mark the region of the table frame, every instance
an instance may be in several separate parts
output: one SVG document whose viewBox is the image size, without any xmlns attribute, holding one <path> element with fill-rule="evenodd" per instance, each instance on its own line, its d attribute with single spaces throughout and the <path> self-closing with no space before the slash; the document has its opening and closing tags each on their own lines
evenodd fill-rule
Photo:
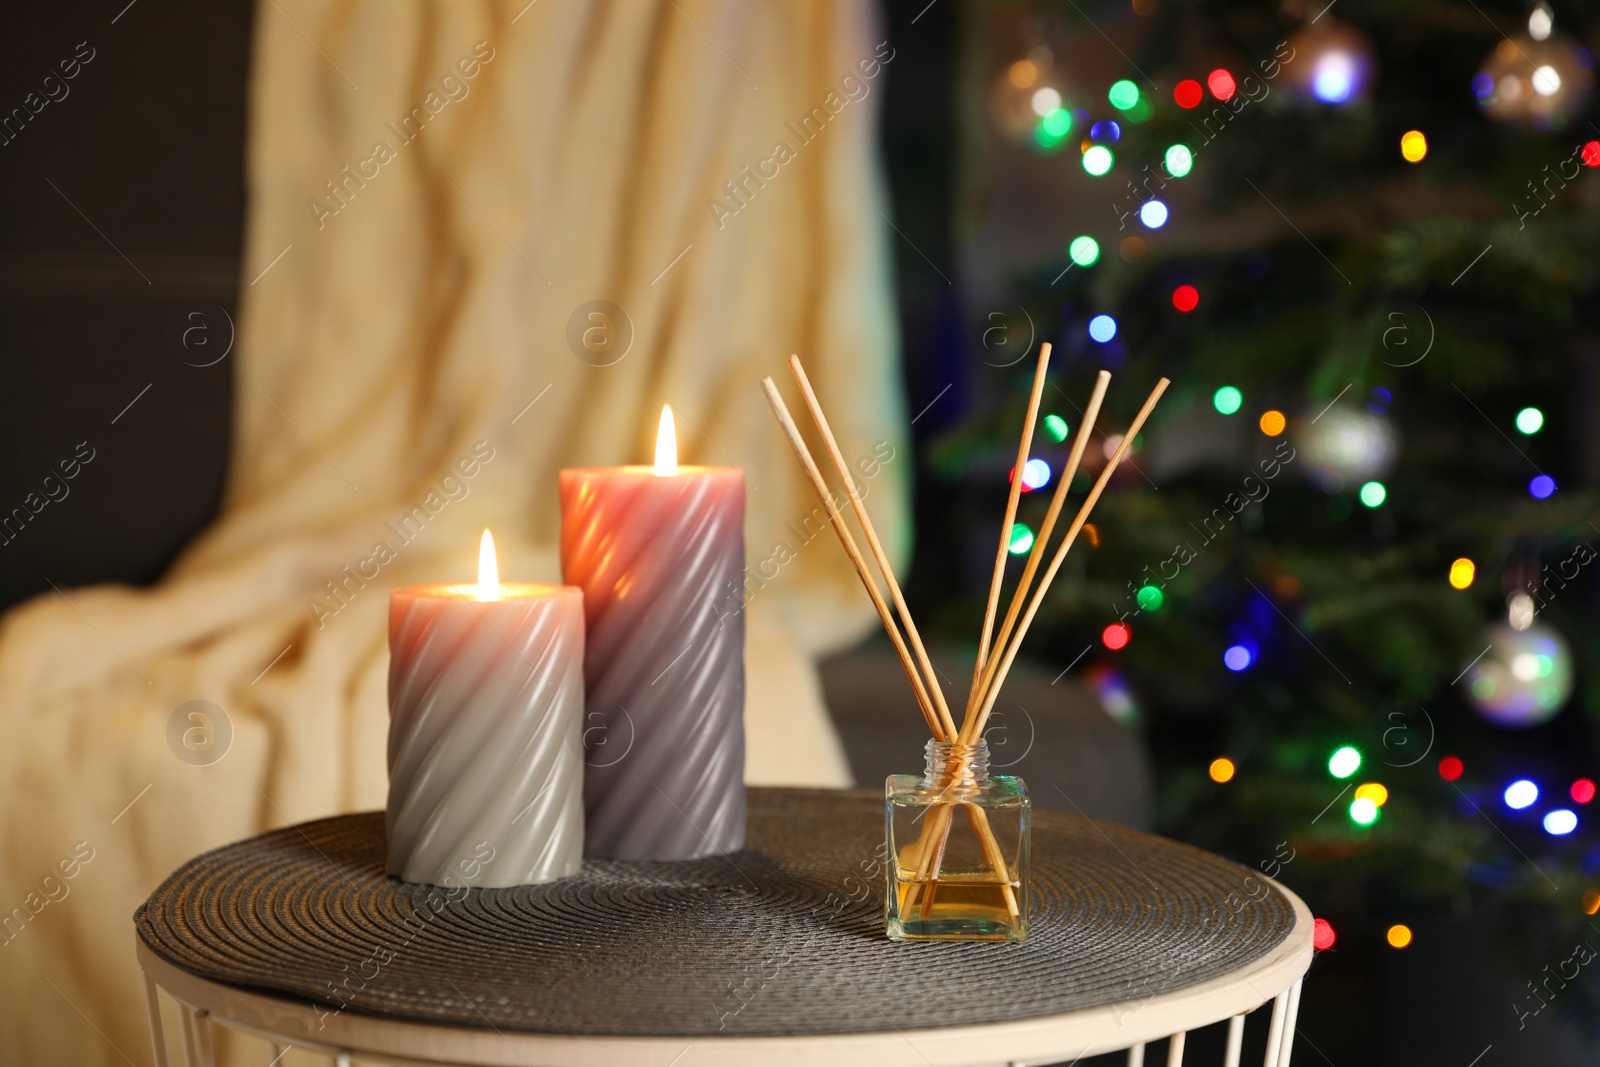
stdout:
<svg viewBox="0 0 1600 1067">
<path fill-rule="evenodd" d="M 1272 1010 L 1264 1067 L 1289 1067 L 1303 978 L 1312 960 L 1312 915 L 1297 895 L 1273 882 L 1294 908 L 1295 924 L 1288 937 L 1266 955 L 1236 972 L 1143 1000 L 1035 1018 L 949 1027 L 814 1035 L 633 1037 L 566 1035 L 500 1030 L 487 1023 L 484 1029 L 436 1025 L 347 1012 L 332 1014 L 303 1001 L 210 981 L 170 964 L 138 940 L 156 1067 L 170 1067 L 158 993 L 164 989 L 181 1009 L 184 1060 L 191 1067 L 215 1067 L 212 1023 L 270 1042 L 279 1058 L 286 1045 L 326 1055 L 340 1067 L 348 1067 L 353 1058 L 408 1067 L 458 1064 L 473 1067 L 744 1067 L 752 1063 L 782 1067 L 958 1067 L 1002 1063 L 1015 1067 L 1061 1062 L 1093 1054 L 1128 1050 L 1128 1067 L 1144 1067 L 1145 1045 L 1170 1036 L 1168 1067 L 1182 1067 L 1186 1032 L 1226 1020 L 1230 1026 L 1224 1067 L 1239 1067 L 1245 1015 L 1271 1002 Z"/>
</svg>

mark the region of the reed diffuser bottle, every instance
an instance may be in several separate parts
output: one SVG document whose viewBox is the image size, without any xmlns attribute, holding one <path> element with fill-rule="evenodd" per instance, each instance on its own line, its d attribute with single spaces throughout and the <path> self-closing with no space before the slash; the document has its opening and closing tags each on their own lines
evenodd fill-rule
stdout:
<svg viewBox="0 0 1600 1067">
<path fill-rule="evenodd" d="M 988 745 L 981 738 L 974 744 L 928 741 L 924 775 L 891 775 L 886 782 L 887 850 L 887 933 L 892 940 L 958 940 L 1021 941 L 1027 936 L 1029 907 L 1028 878 L 1031 802 L 1022 778 L 990 775 Z"/>
</svg>

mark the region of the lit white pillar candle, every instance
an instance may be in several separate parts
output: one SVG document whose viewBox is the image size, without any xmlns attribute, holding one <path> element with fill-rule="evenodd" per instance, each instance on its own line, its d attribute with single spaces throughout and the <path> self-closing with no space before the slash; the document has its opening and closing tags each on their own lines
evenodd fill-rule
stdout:
<svg viewBox="0 0 1600 1067">
<path fill-rule="evenodd" d="M 693 858 L 743 848 L 745 836 L 743 614 L 731 606 L 742 601 L 744 577 L 744 479 L 738 469 L 679 466 L 670 409 L 663 410 L 654 465 L 560 471 L 563 581 L 583 588 L 587 625 L 585 656 L 588 762 L 585 779 L 587 855 L 634 860 Z"/>
<path fill-rule="evenodd" d="M 390 602 L 388 873 L 411 883 L 492 888 L 549 882 L 576 873 L 582 864 L 582 747 L 584 616 L 581 590 L 568 586 L 499 582 L 493 542 L 484 531 L 477 585 L 428 584 L 396 588 Z"/>
</svg>

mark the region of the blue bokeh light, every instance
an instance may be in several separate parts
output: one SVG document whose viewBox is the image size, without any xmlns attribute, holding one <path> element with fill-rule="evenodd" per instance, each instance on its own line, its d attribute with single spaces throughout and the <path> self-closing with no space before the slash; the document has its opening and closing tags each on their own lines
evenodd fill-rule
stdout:
<svg viewBox="0 0 1600 1067">
<path fill-rule="evenodd" d="M 1168 209 L 1162 201 L 1153 199 L 1143 204 L 1139 212 L 1139 216 L 1142 223 L 1151 229 L 1159 229 L 1166 223 L 1169 214 Z"/>
<path fill-rule="evenodd" d="M 1115 319 L 1107 314 L 1100 314 L 1093 317 L 1088 324 L 1088 333 L 1093 340 L 1099 343 L 1104 344 L 1112 340 L 1116 335 L 1118 327 Z"/>
<path fill-rule="evenodd" d="M 1538 786 L 1529 779 L 1518 779 L 1506 787 L 1503 796 L 1505 802 L 1508 807 L 1517 810 L 1525 809 L 1537 801 L 1539 794 Z"/>
<path fill-rule="evenodd" d="M 1355 64 L 1350 56 L 1342 52 L 1330 51 L 1318 60 L 1315 67 L 1312 86 L 1313 94 L 1324 103 L 1339 104 L 1347 102 L 1356 90 L 1357 71 Z"/>
<path fill-rule="evenodd" d="M 1535 477 L 1529 482 L 1528 491 L 1533 498 L 1542 500 L 1551 496 L 1556 490 L 1556 484 L 1553 478 L 1547 475 L 1541 474 Z"/>
</svg>

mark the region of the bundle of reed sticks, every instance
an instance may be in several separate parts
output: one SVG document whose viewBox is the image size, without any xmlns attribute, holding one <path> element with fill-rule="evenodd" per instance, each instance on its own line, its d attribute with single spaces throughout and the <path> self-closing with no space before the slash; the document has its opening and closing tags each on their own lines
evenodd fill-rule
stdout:
<svg viewBox="0 0 1600 1067">
<path fill-rule="evenodd" d="M 972 679 L 959 726 L 952 715 L 944 692 L 842 452 L 798 357 L 790 356 L 789 365 L 838 475 L 888 594 L 886 600 L 836 500 L 771 377 L 761 383 L 780 424 L 872 602 L 904 668 L 934 741 L 974 746 L 980 738 L 1024 638 L 1050 586 L 1100 496 L 1131 447 L 1170 380 L 1161 378 L 1120 440 L 1074 517 L 1041 579 L 1038 570 L 1089 441 L 1111 377 L 1101 370 L 1047 511 L 997 633 L 995 627 L 1013 525 L 1048 368 L 1051 346 L 1046 342 L 1039 353 L 997 549 Z M 1018 909 L 1000 849 L 980 806 L 951 804 L 936 807 L 927 818 L 915 853 L 918 865 L 916 883 L 931 886 L 920 902 L 924 918 L 933 904 L 933 889 L 957 806 L 963 807 L 988 863 L 1002 882 L 1008 907 L 1014 916 Z M 908 898 L 903 907 L 908 914 L 914 901 Z"/>
</svg>

